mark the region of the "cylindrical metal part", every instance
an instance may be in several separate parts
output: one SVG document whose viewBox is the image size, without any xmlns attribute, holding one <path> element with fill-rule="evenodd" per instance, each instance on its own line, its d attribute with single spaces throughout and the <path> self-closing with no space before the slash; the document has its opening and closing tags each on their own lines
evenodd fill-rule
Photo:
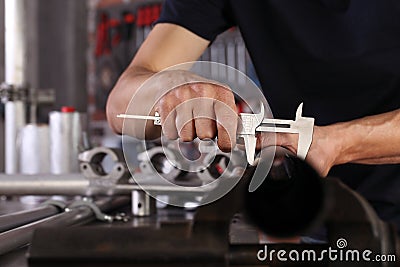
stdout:
<svg viewBox="0 0 400 267">
<path fill-rule="evenodd" d="M 24 103 L 18 99 L 14 101 L 9 101 L 5 103 L 5 172 L 8 174 L 15 174 L 19 172 L 19 148 L 17 140 L 19 132 L 25 124 L 25 110 Z M 12 1 L 5 1 L 8 2 L 14 2 Z"/>
<path fill-rule="evenodd" d="M 274 160 L 271 169 L 260 186 L 253 192 L 246 192 L 245 197 L 245 211 L 250 219 L 262 230 L 268 235 L 276 237 L 289 237 L 303 234 L 317 225 L 322 222 L 323 215 L 326 210 L 327 196 L 323 181 L 316 171 L 305 162 L 282 148 L 277 148 Z M 261 160 L 259 164 L 264 164 Z"/>
<path fill-rule="evenodd" d="M 29 124 L 21 129 L 19 137 L 21 147 L 20 148 L 20 172 L 24 174 L 33 174 L 50 173 L 50 160 L 49 151 L 50 147 L 49 136 L 49 127 L 46 125 Z"/>
<path fill-rule="evenodd" d="M 89 188 L 89 181 L 82 174 L 76 173 L 77 174 L 54 175 L 47 174 L 33 175 L 0 175 L 0 195 L 16 196 L 25 195 L 85 195 Z"/>
<path fill-rule="evenodd" d="M 135 190 L 133 191 L 132 192 L 132 214 L 135 216 L 140 217 L 149 216 L 155 213 L 156 209 L 156 204 L 155 199 L 145 192 L 146 191 Z"/>
<path fill-rule="evenodd" d="M 176 187 L 176 186 L 144 184 L 139 185 L 135 184 L 116 184 L 113 188 L 101 186 L 101 187 L 91 184 L 89 180 L 85 178 L 82 174 L 76 173 L 74 174 L 64 174 L 56 175 L 52 174 L 40 175 L 22 175 L 24 174 L 8 175 L 0 174 L 0 195 L 11 196 L 23 196 L 27 195 L 50 196 L 54 195 L 71 196 L 81 195 L 94 196 L 100 196 L 131 195 L 133 190 L 144 190 L 152 192 L 158 192 L 162 195 L 167 195 L 172 194 L 175 196 L 180 195 L 184 195 L 184 196 L 196 194 L 201 196 L 208 192 L 213 188 L 195 187 Z"/>
<path fill-rule="evenodd" d="M 0 233 L 35 221 L 54 215 L 60 212 L 60 209 L 53 205 L 45 205 L 47 206 L 40 207 L 33 209 L 0 216 Z"/>
<path fill-rule="evenodd" d="M 38 221 L 0 234 L 0 255 L 5 254 L 21 247 L 29 243 L 31 239 L 34 229 L 38 227 L 55 226 L 70 226 L 84 222 L 89 222 L 93 213 L 89 207 L 80 207 L 67 212 L 56 215 L 49 218 Z"/>
<path fill-rule="evenodd" d="M 26 37 L 26 27 L 25 0 L 14 0 L 12 1 L 4 1 L 5 12 L 5 82 L 8 84 L 20 86 L 26 84 L 26 76 L 25 71 L 27 50 Z"/>
<path fill-rule="evenodd" d="M 61 112 L 55 111 L 50 113 L 50 151 L 51 169 L 51 173 L 56 174 L 62 174 L 78 172 L 79 170 L 79 165 L 78 156 L 80 143 L 82 139 L 82 115 L 77 112 Z"/>
<path fill-rule="evenodd" d="M 188 195 L 192 196 L 193 194 L 202 195 L 208 192 L 213 188 L 195 187 L 183 187 L 169 186 L 165 184 L 147 184 L 141 183 L 140 185 L 134 184 L 117 184 L 113 187 L 107 186 L 97 186 L 95 183 L 91 185 L 90 181 L 81 174 L 78 173 L 74 174 L 52 175 L 51 174 L 41 175 L 24 175 L 20 174 L 16 175 L 5 175 L 0 174 L 0 195 L 12 196 L 35 195 L 43 196 L 46 195 L 53 195 L 74 196 L 78 195 L 97 196 L 126 195 L 131 195 L 132 191 L 137 190 L 144 190 L 154 192 L 161 192 L 161 195 L 167 195 L 172 194 L 176 196 L 179 195 Z"/>
<path fill-rule="evenodd" d="M 68 211 L 37 222 L 32 223 L 0 234 L 0 255 L 10 252 L 23 246 L 30 242 L 34 230 L 39 227 L 65 227 L 84 224 L 94 220 L 95 218 L 95 212 L 88 206 L 78 206 L 80 207 L 73 208 Z M 103 212 L 109 211 L 125 205 L 129 203 L 129 198 L 122 197 L 117 199 L 99 201 L 95 203 Z"/>
<path fill-rule="evenodd" d="M 26 85 L 26 80 L 25 68 L 26 64 L 26 38 L 25 7 L 24 0 L 15 0 L 13 1 L 5 1 L 5 83 L 16 86 L 16 87 Z M 14 174 L 19 172 L 19 152 L 17 144 L 17 137 L 19 130 L 25 125 L 25 107 L 23 102 L 17 99 L 13 99 L 5 103 L 5 172 L 8 174 Z"/>
</svg>

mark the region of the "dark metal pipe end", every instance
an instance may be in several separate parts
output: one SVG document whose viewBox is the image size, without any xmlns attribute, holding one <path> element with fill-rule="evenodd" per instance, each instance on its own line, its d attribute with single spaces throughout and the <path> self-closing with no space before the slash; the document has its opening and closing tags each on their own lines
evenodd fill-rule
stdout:
<svg viewBox="0 0 400 267">
<path fill-rule="evenodd" d="M 249 219 L 264 232 L 268 235 L 276 237 L 289 237 L 303 234 L 321 222 L 325 208 L 326 199 L 325 187 L 322 179 L 312 167 L 302 160 L 293 155 L 285 149 L 277 148 L 271 169 L 262 184 L 253 192 L 245 192 L 245 211 Z"/>
</svg>

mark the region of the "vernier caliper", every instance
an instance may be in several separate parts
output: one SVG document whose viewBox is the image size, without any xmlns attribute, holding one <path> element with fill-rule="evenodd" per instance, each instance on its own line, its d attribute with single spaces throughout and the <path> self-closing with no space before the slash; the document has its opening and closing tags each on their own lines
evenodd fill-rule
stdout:
<svg viewBox="0 0 400 267">
<path fill-rule="evenodd" d="M 242 137 L 244 140 L 246 154 L 248 163 L 252 166 L 256 164 L 255 156 L 257 139 L 256 134 L 258 132 L 292 133 L 299 134 L 298 141 L 297 156 L 304 160 L 306 157 L 312 141 L 314 122 L 314 118 L 307 117 L 303 117 L 302 114 L 303 103 L 300 104 L 296 112 L 296 116 L 295 120 L 285 120 L 264 118 L 264 107 L 261 102 L 261 110 L 259 114 L 240 113 L 241 122 L 237 133 L 238 137 Z M 117 115 L 118 118 L 129 119 L 136 119 L 153 120 L 155 125 L 161 126 L 161 119 L 158 113 L 156 111 L 155 116 L 132 115 L 124 114 Z"/>
<path fill-rule="evenodd" d="M 264 132 L 287 133 L 295 133 L 299 135 L 298 139 L 297 156 L 302 159 L 305 159 L 312 142 L 314 122 L 314 118 L 304 117 L 302 115 L 303 103 L 300 104 L 296 112 L 296 116 L 295 120 L 285 120 L 264 118 L 264 107 L 261 102 L 261 111 L 257 114 L 241 113 L 240 116 L 242 122 L 242 126 L 238 132 L 238 136 L 244 138 L 247 160 L 250 165 L 255 165 L 256 136 L 256 132 Z"/>
</svg>

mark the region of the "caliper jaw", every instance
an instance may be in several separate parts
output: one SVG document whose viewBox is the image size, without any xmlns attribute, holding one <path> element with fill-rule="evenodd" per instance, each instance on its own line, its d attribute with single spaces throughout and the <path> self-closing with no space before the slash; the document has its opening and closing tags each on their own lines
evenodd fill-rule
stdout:
<svg viewBox="0 0 400 267">
<path fill-rule="evenodd" d="M 260 107 L 261 109 L 260 113 L 256 114 L 252 114 L 242 113 L 240 115 L 241 123 L 238 124 L 242 126 L 241 127 L 238 132 L 238 136 L 244 139 L 246 155 L 248 163 L 252 166 L 256 165 L 255 157 L 256 145 L 257 140 L 256 137 L 256 131 L 257 127 L 261 124 L 264 119 L 264 105 L 261 103 Z"/>
<path fill-rule="evenodd" d="M 315 118 L 303 117 L 302 115 L 303 103 L 300 104 L 296 112 L 296 116 L 295 120 L 285 120 L 264 118 L 264 107 L 261 102 L 261 112 L 258 114 L 251 114 L 243 113 L 239 115 L 242 121 L 242 128 L 238 132 L 238 136 L 244 139 L 247 158 L 248 163 L 253 166 L 256 164 L 255 156 L 256 144 L 256 132 L 264 132 L 287 133 L 294 133 L 299 135 L 298 139 L 297 156 L 301 159 L 305 160 L 306 157 L 312 142 L 314 124 Z"/>
<path fill-rule="evenodd" d="M 313 118 L 307 117 L 303 117 L 302 114 L 303 103 L 301 103 L 297 110 L 296 115 L 296 119 L 292 127 L 294 129 L 298 132 L 299 136 L 298 141 L 297 156 L 301 159 L 305 160 L 313 139 L 313 132 L 315 119 Z"/>
</svg>

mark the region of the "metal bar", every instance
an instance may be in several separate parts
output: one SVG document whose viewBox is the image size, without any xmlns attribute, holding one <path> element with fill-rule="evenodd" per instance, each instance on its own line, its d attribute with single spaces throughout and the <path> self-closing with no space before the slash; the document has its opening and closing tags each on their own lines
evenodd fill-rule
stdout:
<svg viewBox="0 0 400 267">
<path fill-rule="evenodd" d="M 73 208 L 66 212 L 26 225 L 20 227 L 0 234 L 0 255 L 3 255 L 14 250 L 29 244 L 35 229 L 39 227 L 65 227 L 85 224 L 91 221 L 95 220 L 95 213 L 89 206 L 80 206 L 79 207 Z M 95 204 L 104 212 L 112 210 L 127 204 L 130 202 L 129 198 L 121 197 L 116 199 L 97 201 Z"/>
<path fill-rule="evenodd" d="M 25 7 L 24 0 L 16 0 L 10 1 L 6 0 L 5 3 L 5 65 L 5 79 L 6 83 L 16 85 L 22 85 L 26 83 L 25 67 L 26 65 L 26 53 L 27 49 L 26 42 L 26 36 Z"/>
<path fill-rule="evenodd" d="M 131 119 L 149 120 L 153 120 L 155 125 L 161 125 L 160 119 L 161 120 L 160 116 L 154 116 L 136 115 L 124 114 L 120 114 L 116 116 L 118 117 L 116 118 Z"/>
<path fill-rule="evenodd" d="M 8 174 L 14 174 L 19 172 L 19 153 L 18 155 L 19 147 L 17 144 L 17 138 L 18 132 L 22 129 L 25 124 L 25 107 L 23 102 L 19 100 L 14 101 L 9 101 L 5 103 L 5 172 Z M 5 1 L 8 2 L 13 2 L 11 1 Z"/>
<path fill-rule="evenodd" d="M 298 129 L 288 128 L 270 127 L 260 126 L 256 128 L 256 131 L 261 132 L 267 132 L 284 133 L 299 133 L 299 131 Z"/>
<path fill-rule="evenodd" d="M 25 7 L 24 0 L 14 0 L 12 1 L 5 1 L 5 83 L 16 86 L 16 87 L 26 85 L 26 80 L 25 66 L 26 64 L 26 38 Z M 14 100 L 10 99 L 5 106 L 5 167 L 6 173 L 11 174 L 18 173 L 19 169 L 19 162 L 17 140 L 17 133 L 25 124 L 25 106 L 23 102 L 19 100 Z"/>
<path fill-rule="evenodd" d="M 288 125 L 292 125 L 297 122 L 293 120 L 289 120 L 275 119 L 265 118 L 264 120 L 263 118 L 262 124 L 279 124 Z"/>
<path fill-rule="evenodd" d="M 26 224 L 52 216 L 60 212 L 60 209 L 53 205 L 47 205 L 33 209 L 0 216 L 0 233 L 7 231 Z"/>
<path fill-rule="evenodd" d="M 23 195 L 85 195 L 89 187 L 89 181 L 82 174 L 76 173 L 78 174 L 53 175 L 49 174 L 43 175 L 0 175 L 0 195 L 18 196 Z"/>
<path fill-rule="evenodd" d="M 126 195 L 130 195 L 133 190 L 142 190 L 154 192 L 158 192 L 166 194 L 170 193 L 179 194 L 203 194 L 208 192 L 214 188 L 212 186 L 192 187 L 187 187 L 164 184 L 148 184 L 144 181 L 139 184 L 117 184 L 112 187 L 110 186 L 96 186 L 95 183 L 91 185 L 90 181 L 81 174 L 49 175 L 0 175 L 0 195 L 14 196 L 31 195 L 56 195 L 73 196 L 80 195 L 97 196 Z"/>
</svg>

